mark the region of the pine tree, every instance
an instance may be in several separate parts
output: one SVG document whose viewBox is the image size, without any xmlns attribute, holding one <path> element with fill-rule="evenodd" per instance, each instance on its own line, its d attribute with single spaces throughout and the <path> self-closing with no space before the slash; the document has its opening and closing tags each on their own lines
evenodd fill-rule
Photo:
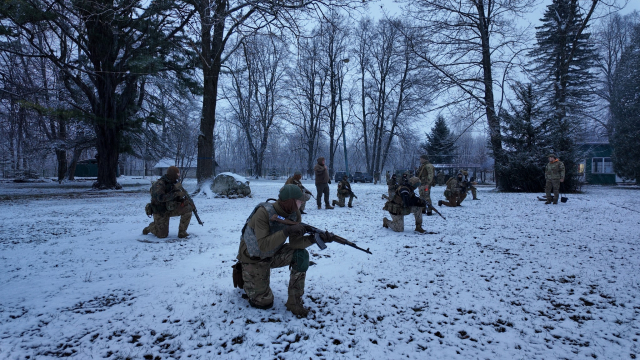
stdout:
<svg viewBox="0 0 640 360">
<path fill-rule="evenodd" d="M 532 84 L 516 83 L 512 89 L 515 93 L 517 104 L 509 102 L 510 110 L 501 110 L 503 138 L 507 166 L 500 167 L 503 189 L 507 191 L 518 191 L 537 192 L 543 190 L 545 181 L 544 176 L 545 157 L 543 156 L 545 144 L 544 130 L 542 126 L 545 112 L 541 109 L 540 96 L 536 94 Z"/>
<path fill-rule="evenodd" d="M 634 28 L 631 42 L 624 50 L 614 74 L 611 108 L 612 115 L 609 139 L 613 147 L 612 159 L 615 172 L 621 176 L 637 180 L 640 176 L 640 148 L 638 144 L 640 137 L 640 24 Z"/>
<path fill-rule="evenodd" d="M 565 190 L 574 190 L 577 186 L 577 166 L 580 156 L 576 143 L 584 128 L 583 120 L 592 98 L 591 84 L 595 79 L 590 69 L 595 66 L 596 54 L 593 45 L 589 43 L 590 34 L 583 31 L 587 28 L 577 0 L 553 0 L 541 20 L 543 24 L 536 30 L 537 45 L 532 53 L 536 62 L 535 72 L 537 73 L 542 92 L 546 94 L 546 102 L 549 112 L 547 120 L 543 125 L 546 127 L 549 145 L 548 151 L 557 153 L 566 166 L 566 173 L 564 185 Z"/>
<path fill-rule="evenodd" d="M 431 163 L 439 164 L 452 163 L 453 161 L 453 155 L 456 149 L 453 137 L 449 129 L 443 116 L 439 115 L 436 120 L 435 124 L 430 133 L 426 135 L 428 141 L 420 146 L 428 154 Z"/>
</svg>

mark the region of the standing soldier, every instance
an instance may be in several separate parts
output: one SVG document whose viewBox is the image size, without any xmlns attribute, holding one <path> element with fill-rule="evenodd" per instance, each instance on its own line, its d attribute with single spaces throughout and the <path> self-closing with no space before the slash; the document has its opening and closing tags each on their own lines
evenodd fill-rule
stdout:
<svg viewBox="0 0 640 360">
<path fill-rule="evenodd" d="M 545 188 L 546 194 L 546 200 L 545 204 L 550 204 L 553 200 L 553 204 L 558 204 L 560 183 L 564 182 L 565 172 L 565 167 L 563 163 L 559 160 L 555 154 L 549 154 L 548 157 L 549 162 L 546 166 L 545 172 L 546 184 Z M 554 191 L 554 195 L 555 196 L 551 197 L 551 193 L 552 189 Z"/>
<path fill-rule="evenodd" d="M 336 206 L 336 204 L 341 207 L 345 207 L 345 197 L 349 196 L 348 208 L 352 208 L 352 201 L 355 196 L 350 186 L 347 175 L 344 175 L 342 180 L 338 183 L 338 187 L 337 192 L 338 201 L 334 200 L 331 205 Z"/>
<path fill-rule="evenodd" d="M 478 184 L 475 181 L 475 177 L 471 177 L 471 179 L 468 178 L 468 171 L 463 169 L 464 181 L 468 187 L 468 190 L 470 190 L 472 194 L 472 200 L 479 200 L 477 197 L 477 189 L 474 185 Z"/>
<path fill-rule="evenodd" d="M 417 171 L 417 176 L 419 179 L 421 184 L 419 188 L 419 192 L 420 198 L 429 204 L 432 204 L 430 197 L 430 190 L 432 182 L 434 179 L 434 166 L 430 163 L 426 154 L 420 156 L 420 162 L 421 164 Z M 426 210 L 428 207 L 423 210 L 429 216 L 433 215 L 431 209 Z"/>
<path fill-rule="evenodd" d="M 439 200 L 438 203 L 439 206 L 445 205 L 450 207 L 454 207 L 459 206 L 466 196 L 466 192 L 467 190 L 464 185 L 463 174 L 459 171 L 456 177 L 451 177 L 446 183 L 447 188 L 445 190 L 444 194 L 447 200 L 448 201 Z"/>
<path fill-rule="evenodd" d="M 317 196 L 316 198 L 318 209 L 321 209 L 321 203 L 322 195 L 324 195 L 324 201 L 326 209 L 333 209 L 329 201 L 329 188 L 328 184 L 331 183 L 328 169 L 325 163 L 325 158 L 320 156 L 317 160 L 317 163 L 314 168 L 315 176 L 315 182 L 317 190 Z"/>
<path fill-rule="evenodd" d="M 290 276 L 288 288 L 288 299 L 285 305 L 287 309 L 297 316 L 306 317 L 310 309 L 304 307 L 302 298 L 304 291 L 306 272 L 309 266 L 309 252 L 305 249 L 315 243 L 311 236 L 304 236 L 305 230 L 304 226 L 300 224 L 302 216 L 298 210 L 304 198 L 302 191 L 297 186 L 290 184 L 281 188 L 279 194 L 277 202 L 273 203 L 265 202 L 257 205 L 247 220 L 243 229 L 237 258 L 239 262 L 234 266 L 233 276 L 234 286 L 243 288 L 252 307 L 263 309 L 270 309 L 273 305 L 274 298 L 270 285 L 270 272 L 271 268 L 290 267 Z M 275 215 L 299 223 L 295 225 L 288 226 L 276 221 L 269 220 Z M 333 241 L 331 233 L 321 233 L 321 238 L 326 243 Z M 285 244 L 288 237 L 289 243 Z"/>
<path fill-rule="evenodd" d="M 167 169 L 166 174 L 156 181 L 150 188 L 151 200 L 150 206 L 153 214 L 153 222 L 143 229 L 144 236 L 151 233 L 160 238 L 164 238 L 168 237 L 170 218 L 180 216 L 178 238 L 184 238 L 188 236 L 187 229 L 189 225 L 193 209 L 181 184 L 177 181 L 180 176 L 180 170 L 176 166 L 172 166 Z"/>
<path fill-rule="evenodd" d="M 389 211 L 392 220 L 383 217 L 383 227 L 390 228 L 396 232 L 404 232 L 404 216 L 413 214 L 415 218 L 415 231 L 422 233 L 426 232 L 422 227 L 422 211 L 426 205 L 423 199 L 416 196 L 414 190 L 420 186 L 420 180 L 416 177 L 411 177 L 398 187 L 394 196 L 391 200 L 387 201 L 383 209 Z"/>
<path fill-rule="evenodd" d="M 302 185 L 301 180 L 302 174 L 300 171 L 296 171 L 293 176 L 288 178 L 285 183 L 285 185 L 293 184 L 294 185 L 298 186 L 303 193 L 304 199 L 302 204 L 300 208 L 299 209 L 302 214 L 306 214 L 304 211 L 306 203 L 311 197 L 312 193 Z"/>
<path fill-rule="evenodd" d="M 445 175 L 441 169 L 437 174 L 437 182 L 438 186 L 440 186 L 444 185 L 445 182 L 444 181 Z"/>
</svg>

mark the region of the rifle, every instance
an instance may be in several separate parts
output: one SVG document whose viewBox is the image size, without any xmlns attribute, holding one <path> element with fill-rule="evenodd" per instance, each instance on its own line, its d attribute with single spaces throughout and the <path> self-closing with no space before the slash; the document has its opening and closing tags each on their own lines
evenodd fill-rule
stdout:
<svg viewBox="0 0 640 360">
<path fill-rule="evenodd" d="M 348 190 L 349 194 L 350 195 L 354 197 L 355 199 L 359 199 L 358 198 L 353 192 L 350 188 L 345 189 Z"/>
<path fill-rule="evenodd" d="M 289 220 L 288 220 L 281 216 L 274 214 L 269 220 L 279 222 L 286 225 L 295 225 L 299 224 L 305 227 L 305 233 L 308 233 L 314 236 L 314 241 L 322 251 L 328 247 L 321 238 L 319 234 L 327 232 L 319 229 L 308 224 L 303 223 L 299 223 Z M 334 234 L 333 237 L 333 241 L 345 245 L 347 245 L 372 255 L 368 247 L 366 250 L 358 246 L 354 243 Z"/>
<path fill-rule="evenodd" d="M 441 217 L 446 221 L 446 219 L 431 203 L 425 202 L 427 207 L 431 210 L 438 214 Z"/>
<path fill-rule="evenodd" d="M 181 191 L 184 195 L 185 200 L 186 200 L 191 204 L 193 209 L 192 211 L 200 225 L 203 226 L 204 224 L 201 220 L 198 214 L 197 209 L 194 202 L 187 192 L 184 189 L 181 184 L 179 185 L 175 185 L 176 192 L 177 192 Z"/>
</svg>

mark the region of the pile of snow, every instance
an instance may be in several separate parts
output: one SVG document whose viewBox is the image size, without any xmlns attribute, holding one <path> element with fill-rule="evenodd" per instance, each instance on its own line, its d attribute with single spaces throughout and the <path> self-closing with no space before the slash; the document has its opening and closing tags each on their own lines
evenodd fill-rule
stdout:
<svg viewBox="0 0 640 360">
<path fill-rule="evenodd" d="M 315 313 L 307 319 L 298 319 L 285 309 L 289 269 L 272 269 L 271 286 L 275 296 L 274 308 L 265 310 L 251 308 L 239 289 L 233 289 L 231 274 L 242 226 L 255 204 L 276 196 L 283 182 L 259 180 L 252 182 L 254 197 L 241 202 L 220 198 L 197 198 L 203 228 L 193 219 L 187 240 L 177 238 L 178 218 L 171 219 L 170 236 L 162 240 L 140 233 L 150 220 L 143 214 L 149 192 L 113 192 L 107 197 L 93 197 L 91 191 L 77 197 L 27 197 L 0 203 L 0 359 L 106 358 L 111 359 L 177 358 L 210 359 L 284 358 L 443 359 L 453 358 L 506 359 L 594 358 L 622 359 L 639 356 L 640 272 L 639 218 L 640 199 L 636 190 L 586 186 L 584 194 L 570 195 L 567 204 L 545 205 L 532 194 L 502 194 L 479 187 L 479 201 L 465 200 L 461 208 L 439 208 L 448 221 L 437 216 L 425 217 L 424 228 L 432 234 L 415 234 L 413 216 L 406 216 L 405 232 L 398 234 L 382 227 L 385 185 L 353 184 L 353 191 L 358 195 L 353 208 L 318 209 L 310 205 L 302 221 L 342 236 L 372 251 L 372 255 L 332 242 L 323 252 L 314 246 L 309 248 L 314 264 L 308 269 L 304 302 Z M 434 202 L 442 198 L 443 186 L 431 191 Z M 335 199 L 336 184 L 332 184 L 330 198 Z"/>
</svg>

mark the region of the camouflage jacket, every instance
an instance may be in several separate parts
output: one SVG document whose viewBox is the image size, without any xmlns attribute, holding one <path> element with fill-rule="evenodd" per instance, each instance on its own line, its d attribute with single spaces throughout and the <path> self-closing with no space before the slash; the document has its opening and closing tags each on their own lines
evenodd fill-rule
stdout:
<svg viewBox="0 0 640 360">
<path fill-rule="evenodd" d="M 304 187 L 302 183 L 298 180 L 294 179 L 293 175 L 292 177 L 290 177 L 286 180 L 285 185 L 293 184 L 294 185 L 298 186 L 303 193 L 311 194 L 311 192 Z"/>
<path fill-rule="evenodd" d="M 416 175 L 420 180 L 421 184 L 425 186 L 430 186 L 432 183 L 434 179 L 434 166 L 430 163 L 427 161 L 418 168 Z"/>
<path fill-rule="evenodd" d="M 174 210 L 182 201 L 180 192 L 176 190 L 181 189 L 181 184 L 172 182 L 165 175 L 153 183 L 150 189 L 151 199 L 151 204 L 154 213 L 161 214 L 165 213 L 165 212 Z"/>
<path fill-rule="evenodd" d="M 565 168 L 564 163 L 557 159 L 554 162 L 550 162 L 546 165 L 545 174 L 545 178 L 548 180 L 563 180 L 565 176 Z"/>
<path fill-rule="evenodd" d="M 350 188 L 350 183 L 346 180 L 341 180 L 338 184 L 338 189 L 337 191 L 339 196 L 341 196 L 345 197 L 350 195 L 351 187 Z"/>
<path fill-rule="evenodd" d="M 383 210 L 387 210 L 390 214 L 395 215 L 401 215 L 405 216 L 410 214 L 412 207 L 425 207 L 425 202 L 416 195 L 413 188 L 411 186 L 404 184 L 406 185 L 399 185 L 395 192 L 395 196 L 384 204 Z"/>
<path fill-rule="evenodd" d="M 243 231 L 242 237 L 244 237 L 247 228 L 250 228 L 256 239 L 261 252 L 268 253 L 275 252 L 284 245 L 287 239 L 282 229 L 287 226 L 276 222 L 271 222 L 268 210 L 260 204 L 254 211 L 248 220 Z M 256 263 L 262 260 L 260 258 L 250 257 L 246 242 L 241 238 L 237 259 L 241 262 L 246 263 Z M 290 246 L 295 249 L 303 249 L 314 244 L 313 236 L 301 236 L 294 239 L 289 239 Z M 275 211 L 278 215 L 288 219 L 294 219 L 298 222 L 302 222 L 302 214 L 298 211 L 294 214 L 289 214 L 284 211 L 277 202 L 272 204 Z"/>
</svg>

